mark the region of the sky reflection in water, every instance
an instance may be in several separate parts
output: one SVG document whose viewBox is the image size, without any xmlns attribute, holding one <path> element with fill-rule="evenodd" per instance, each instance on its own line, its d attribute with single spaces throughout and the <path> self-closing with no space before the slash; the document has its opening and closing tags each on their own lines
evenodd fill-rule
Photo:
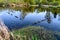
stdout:
<svg viewBox="0 0 60 40">
<path fill-rule="evenodd" d="M 0 19 L 2 19 L 6 26 L 8 26 L 9 29 L 14 29 L 21 28 L 27 26 L 40 26 L 53 30 L 60 30 L 60 14 L 55 14 L 57 13 L 53 14 L 53 13 L 49 11 L 45 11 L 39 12 L 36 10 L 33 12 L 28 12 L 24 14 L 22 11 L 18 11 L 6 9 L 4 10 L 0 10 Z"/>
</svg>

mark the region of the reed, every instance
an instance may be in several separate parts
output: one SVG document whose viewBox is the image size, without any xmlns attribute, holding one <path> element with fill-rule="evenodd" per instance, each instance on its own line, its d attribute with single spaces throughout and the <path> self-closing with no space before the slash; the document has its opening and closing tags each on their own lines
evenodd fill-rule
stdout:
<svg viewBox="0 0 60 40">
<path fill-rule="evenodd" d="M 0 40 L 10 40 L 10 37 L 9 32 L 7 26 L 6 27 L 2 21 L 0 21 Z"/>
<path fill-rule="evenodd" d="M 57 40 L 53 33 L 50 31 L 48 31 L 42 27 L 33 27 L 33 26 L 20 29 L 16 30 L 13 30 L 12 32 L 8 30 L 7 25 L 6 27 L 2 21 L 0 21 L 0 40 Z"/>
</svg>

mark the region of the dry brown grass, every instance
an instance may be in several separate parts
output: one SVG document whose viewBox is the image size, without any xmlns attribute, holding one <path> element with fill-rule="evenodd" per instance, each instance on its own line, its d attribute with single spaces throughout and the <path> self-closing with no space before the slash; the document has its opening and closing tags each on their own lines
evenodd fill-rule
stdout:
<svg viewBox="0 0 60 40">
<path fill-rule="evenodd" d="M 56 40 L 56 38 L 54 37 L 53 33 L 51 33 L 43 28 L 40 27 L 27 27 L 27 28 L 24 28 L 19 30 L 15 30 L 16 31 L 10 32 L 8 30 L 7 26 L 4 25 L 4 23 L 2 21 L 0 21 L 0 40 Z M 20 34 L 20 33 L 23 33 L 23 34 Z M 16 35 L 14 35 L 16 33 Z M 25 34 L 23 35 L 23 34 Z"/>
<path fill-rule="evenodd" d="M 8 30 L 8 29 L 0 19 L 0 40 L 10 40 L 10 36 Z"/>
<path fill-rule="evenodd" d="M 3 22 L 0 20 L 0 40 L 20 40 L 20 37 L 18 36 L 14 37 L 13 33 L 8 31 L 7 25 L 6 27 Z"/>
</svg>

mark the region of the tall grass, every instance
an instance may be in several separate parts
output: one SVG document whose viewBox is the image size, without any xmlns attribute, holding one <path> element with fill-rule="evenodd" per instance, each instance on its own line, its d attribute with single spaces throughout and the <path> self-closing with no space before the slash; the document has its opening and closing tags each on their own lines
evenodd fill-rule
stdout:
<svg viewBox="0 0 60 40">
<path fill-rule="evenodd" d="M 42 27 L 31 26 L 29 27 L 28 27 L 20 29 L 13 31 L 14 36 L 18 36 L 17 37 L 21 39 L 19 40 L 57 40 L 54 36 L 54 34 L 50 31 L 48 31 Z"/>
<path fill-rule="evenodd" d="M 14 30 L 11 32 L 9 32 L 7 26 L 6 27 L 2 21 L 0 21 L 0 40 L 57 40 L 54 36 L 54 35 L 51 31 L 47 31 L 47 30 L 41 27 L 32 27 L 34 26 L 30 27 L 32 26 L 24 28 L 16 30 Z"/>
<path fill-rule="evenodd" d="M 8 33 L 8 29 L 4 24 L 4 22 L 3 24 L 1 20 L 0 23 L 0 40 L 11 40 L 8 38 L 10 38 L 9 31 Z"/>
</svg>

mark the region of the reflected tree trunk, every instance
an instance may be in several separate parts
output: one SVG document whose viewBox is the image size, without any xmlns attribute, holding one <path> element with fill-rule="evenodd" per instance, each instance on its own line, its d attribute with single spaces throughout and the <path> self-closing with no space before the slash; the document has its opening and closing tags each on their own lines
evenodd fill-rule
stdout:
<svg viewBox="0 0 60 40">
<path fill-rule="evenodd" d="M 57 15 L 57 12 L 55 10 L 54 17 L 55 19 Z"/>
<path fill-rule="evenodd" d="M 50 11 L 48 11 L 47 10 L 46 15 L 45 17 L 48 23 L 51 23 Z"/>
</svg>

